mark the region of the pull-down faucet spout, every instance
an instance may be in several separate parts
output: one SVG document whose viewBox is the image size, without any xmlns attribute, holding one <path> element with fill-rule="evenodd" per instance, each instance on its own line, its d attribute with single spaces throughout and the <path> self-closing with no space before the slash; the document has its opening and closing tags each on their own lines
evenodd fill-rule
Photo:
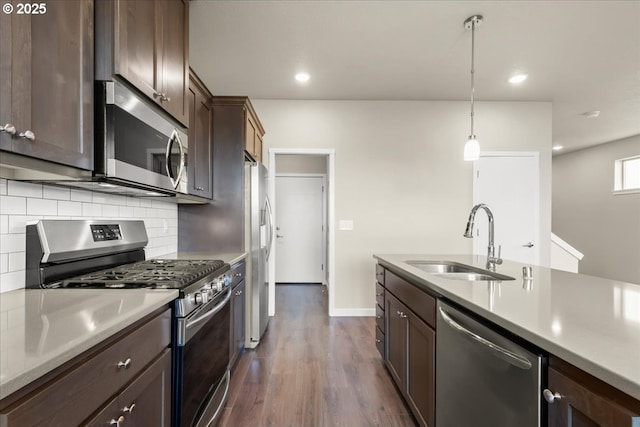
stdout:
<svg viewBox="0 0 640 427">
<path fill-rule="evenodd" d="M 485 204 L 480 203 L 474 206 L 471 211 L 468 220 L 466 228 L 464 233 L 464 237 L 469 238 L 473 238 L 473 230 L 476 212 L 481 208 L 485 211 L 488 217 L 488 225 L 489 229 L 488 234 L 488 240 L 487 269 L 494 270 L 496 265 L 502 264 L 502 260 L 499 255 L 501 251 L 499 246 L 497 258 L 495 255 L 494 236 L 494 217 L 490 208 Z"/>
</svg>

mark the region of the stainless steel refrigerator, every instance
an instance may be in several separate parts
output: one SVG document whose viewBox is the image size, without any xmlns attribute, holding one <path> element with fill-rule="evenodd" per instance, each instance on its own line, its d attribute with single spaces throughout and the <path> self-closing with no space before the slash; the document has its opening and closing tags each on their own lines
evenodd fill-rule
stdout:
<svg viewBox="0 0 640 427">
<path fill-rule="evenodd" d="M 273 235 L 273 226 L 272 213 L 268 195 L 268 172 L 265 166 L 259 162 L 247 162 L 245 166 L 245 250 L 247 254 L 246 291 L 246 333 L 245 348 L 254 348 L 258 345 L 267 327 L 269 319 L 268 310 L 269 281 L 268 276 L 268 261 L 272 245 Z"/>
</svg>

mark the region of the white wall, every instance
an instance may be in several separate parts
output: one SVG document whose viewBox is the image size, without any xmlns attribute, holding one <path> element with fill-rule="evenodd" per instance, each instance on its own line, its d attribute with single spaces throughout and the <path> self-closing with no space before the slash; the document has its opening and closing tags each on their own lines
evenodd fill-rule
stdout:
<svg viewBox="0 0 640 427">
<path fill-rule="evenodd" d="M 146 251 L 146 258 L 177 252 L 177 204 L 169 202 L 103 194 L 102 193 L 0 179 L 0 293 L 25 287 L 25 258 L 26 222 L 41 219 L 139 219 L 144 220 L 149 240 Z"/>
<path fill-rule="evenodd" d="M 640 154 L 640 135 L 553 157 L 553 232 L 584 254 L 579 268 L 582 273 L 640 284 L 640 193 L 614 195 L 612 191 L 614 186 L 614 164 L 615 160 Z"/>
<path fill-rule="evenodd" d="M 332 148 L 336 150 L 335 205 L 336 223 L 342 219 L 354 220 L 354 231 L 335 231 L 335 300 L 337 309 L 371 309 L 375 308 L 374 263 L 372 253 L 471 253 L 471 242 L 462 236 L 472 201 L 472 164 L 462 160 L 462 153 L 469 131 L 469 106 L 467 102 L 429 101 L 325 101 L 251 100 L 266 130 L 264 152 L 266 159 L 269 148 Z M 550 234 L 551 166 L 551 103 L 515 103 L 483 102 L 476 105 L 476 131 L 484 151 L 541 151 L 541 168 L 542 228 Z"/>
</svg>

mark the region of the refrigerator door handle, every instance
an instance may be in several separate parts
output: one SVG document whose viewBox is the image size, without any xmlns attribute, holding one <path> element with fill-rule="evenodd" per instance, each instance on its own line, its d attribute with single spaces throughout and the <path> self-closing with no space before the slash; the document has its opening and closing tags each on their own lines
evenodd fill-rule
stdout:
<svg viewBox="0 0 640 427">
<path fill-rule="evenodd" d="M 265 208 L 267 215 L 267 224 L 268 234 L 266 259 L 269 259 L 272 248 L 272 244 L 274 232 L 273 216 L 271 207 L 268 195 L 265 199 Z"/>
</svg>

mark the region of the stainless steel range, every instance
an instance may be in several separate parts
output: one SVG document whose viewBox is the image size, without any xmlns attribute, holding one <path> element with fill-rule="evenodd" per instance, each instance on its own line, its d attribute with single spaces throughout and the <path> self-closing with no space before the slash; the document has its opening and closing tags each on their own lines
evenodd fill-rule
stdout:
<svg viewBox="0 0 640 427">
<path fill-rule="evenodd" d="M 35 224 L 27 226 L 26 272 L 26 284 L 28 288 L 127 289 L 178 289 L 179 295 L 174 304 L 173 341 L 173 427 L 211 426 L 216 423 L 226 400 L 229 385 L 230 311 L 229 301 L 231 296 L 229 264 L 219 260 L 145 260 L 144 248 L 148 242 L 144 221 L 46 220 L 42 220 Z"/>
</svg>

